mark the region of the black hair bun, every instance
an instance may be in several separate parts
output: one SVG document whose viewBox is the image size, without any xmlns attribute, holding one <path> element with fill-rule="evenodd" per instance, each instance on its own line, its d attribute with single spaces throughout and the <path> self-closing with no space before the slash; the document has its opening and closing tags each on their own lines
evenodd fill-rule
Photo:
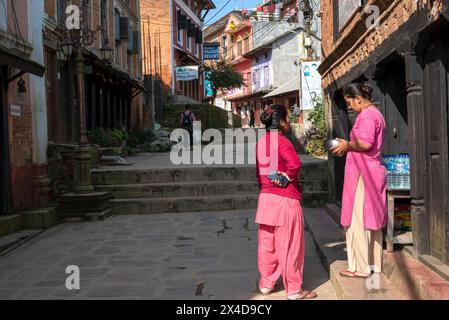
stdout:
<svg viewBox="0 0 449 320">
<path fill-rule="evenodd" d="M 369 83 L 363 83 L 362 85 L 361 83 L 360 89 L 368 95 L 366 96 L 372 96 L 373 88 Z"/>
<path fill-rule="evenodd" d="M 269 109 L 267 109 L 261 114 L 260 119 L 263 124 L 267 127 L 270 127 L 272 122 L 273 116 L 272 112 L 268 112 Z"/>
</svg>

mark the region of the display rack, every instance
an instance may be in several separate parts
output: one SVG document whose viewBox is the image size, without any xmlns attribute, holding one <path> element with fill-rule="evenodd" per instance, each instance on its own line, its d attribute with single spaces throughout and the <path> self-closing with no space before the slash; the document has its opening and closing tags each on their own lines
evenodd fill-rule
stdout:
<svg viewBox="0 0 449 320">
<path fill-rule="evenodd" d="M 387 196 L 388 216 L 387 233 L 386 237 L 387 251 L 393 251 L 394 244 L 413 244 L 413 236 L 412 231 L 408 231 L 400 234 L 395 235 L 394 220 L 395 222 L 395 203 L 396 199 L 411 199 L 410 190 L 406 189 L 387 189 Z"/>
</svg>

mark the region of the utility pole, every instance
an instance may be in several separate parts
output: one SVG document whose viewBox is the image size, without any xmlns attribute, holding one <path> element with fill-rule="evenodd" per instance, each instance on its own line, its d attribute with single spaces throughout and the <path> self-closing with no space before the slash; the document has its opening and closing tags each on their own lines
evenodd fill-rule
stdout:
<svg viewBox="0 0 449 320">
<path fill-rule="evenodd" d="M 307 52 L 307 57 L 310 58 L 312 57 L 313 50 L 311 38 L 311 27 L 312 25 L 314 12 L 309 0 L 302 0 L 299 5 L 299 9 L 303 12 L 304 18 L 304 24 L 306 36 L 305 38 L 306 42 L 310 42 L 305 45 Z"/>
</svg>

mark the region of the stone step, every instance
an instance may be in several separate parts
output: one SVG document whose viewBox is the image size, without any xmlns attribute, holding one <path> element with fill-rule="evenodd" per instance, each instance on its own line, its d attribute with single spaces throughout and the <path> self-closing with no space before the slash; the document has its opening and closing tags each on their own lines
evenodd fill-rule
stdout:
<svg viewBox="0 0 449 320">
<path fill-rule="evenodd" d="M 24 229 L 22 230 L 13 232 L 0 238 L 0 256 L 5 254 L 12 250 L 14 248 L 32 238 L 44 230 L 34 229 Z"/>
<path fill-rule="evenodd" d="M 301 203 L 303 207 L 316 208 L 321 208 L 327 203 L 329 198 L 329 194 L 328 191 L 304 191 L 302 195 L 302 199 Z"/>
<path fill-rule="evenodd" d="M 348 269 L 347 261 L 343 261 L 339 260 L 332 263 L 330 267 L 330 277 L 335 289 L 337 296 L 340 300 L 410 300 L 412 298 L 392 284 L 384 274 L 375 274 L 367 279 L 341 277 L 340 272 Z"/>
<path fill-rule="evenodd" d="M 219 211 L 242 209 L 252 209 L 257 207 L 258 194 L 252 193 L 250 194 L 226 195 L 220 195 L 197 197 L 156 198 L 115 199 L 110 201 L 113 214 L 123 215 L 126 214 L 147 214 L 162 213 L 185 212 L 196 212 Z"/>
<path fill-rule="evenodd" d="M 27 211 L 22 213 L 23 229 L 46 229 L 51 227 L 59 223 L 59 215 L 55 207 L 48 207 L 44 208 L 35 209 Z"/>
<path fill-rule="evenodd" d="M 309 209 L 304 211 L 306 227 L 312 236 L 318 253 L 324 265 L 328 271 L 332 282 L 337 293 L 338 298 L 344 300 L 400 300 L 412 298 L 398 288 L 383 274 L 375 275 L 368 279 L 353 279 L 342 277 L 339 272 L 347 269 L 347 261 L 345 235 L 341 227 L 322 209 Z"/>
<path fill-rule="evenodd" d="M 384 257 L 383 264 L 384 272 L 390 281 L 396 285 L 399 289 L 406 293 L 414 299 L 427 300 L 449 300 L 449 281 L 439 275 L 428 267 L 422 262 L 416 259 L 406 250 L 391 252 L 384 252 Z M 427 261 L 434 259 L 433 265 L 440 265 L 444 268 L 449 269 L 446 265 L 432 257 L 422 256 Z"/>
<path fill-rule="evenodd" d="M 256 193 L 260 190 L 256 181 L 202 181 L 198 182 L 188 182 L 166 183 L 140 184 L 114 185 L 99 185 L 95 186 L 96 190 L 104 192 L 110 192 L 115 199 L 138 198 L 162 198 L 185 197 L 189 196 L 194 197 L 198 196 L 217 195 L 248 193 Z"/>
<path fill-rule="evenodd" d="M 112 210 L 113 214 L 146 214 L 159 213 L 182 212 L 216 211 L 240 209 L 256 209 L 259 194 L 256 191 L 251 193 L 227 194 L 190 197 L 178 197 L 142 198 L 127 198 L 110 200 Z M 327 192 L 305 192 L 301 201 L 302 206 L 311 208 L 316 207 L 320 207 L 321 203 L 325 203 L 327 196 Z"/>
<path fill-rule="evenodd" d="M 393 252 L 384 251 L 383 260 L 383 273 L 391 283 L 407 296 L 412 299 L 433 300 L 449 300 L 449 268 L 444 264 L 434 258 L 421 255 L 420 260 L 414 258 L 412 246 L 404 246 L 401 250 L 397 250 Z M 327 205 L 325 209 L 330 218 L 334 221 L 340 221 L 341 213 L 341 209 L 335 205 Z M 334 223 L 333 232 L 342 232 L 341 228 L 337 225 L 338 231 Z M 324 214 L 320 219 L 320 224 L 327 220 Z M 320 230 L 320 233 L 329 233 L 329 231 Z M 439 271 L 432 268 L 441 268 Z M 340 237 L 344 242 L 344 236 Z M 440 274 L 445 275 L 444 279 Z M 313 219 L 313 217 L 308 218 Z"/>
<path fill-rule="evenodd" d="M 154 198 L 162 197 L 166 198 L 171 197 L 194 196 L 199 196 L 242 193 L 256 193 L 260 190 L 256 180 L 250 181 L 210 181 L 188 182 L 137 184 L 113 185 L 96 185 L 95 189 L 100 192 L 110 192 L 115 199 L 134 198 Z M 301 181 L 305 192 L 322 192 L 327 195 L 327 181 L 313 180 Z M 326 197 L 317 201 L 317 205 L 321 205 L 324 201 L 328 201 Z M 313 201 L 313 197 L 309 198 Z"/>
<path fill-rule="evenodd" d="M 151 169 L 143 170 L 92 170 L 92 183 L 95 185 L 106 185 L 152 183 L 187 182 L 192 181 L 250 181 L 255 179 L 256 175 L 256 171 L 255 167 L 248 166 L 234 167 L 211 167 L 190 167 Z"/>
<path fill-rule="evenodd" d="M 5 216 L 0 216 L 0 237 L 13 233 L 21 229 L 22 227 L 22 216 L 20 215 L 9 215 Z"/>
<path fill-rule="evenodd" d="M 188 167 L 170 168 L 148 169 L 136 170 L 128 169 L 96 169 L 92 170 L 92 181 L 93 185 L 108 185 L 131 184 L 163 183 L 176 182 L 203 181 L 251 181 L 255 180 L 256 174 L 255 166 L 240 165 L 242 166 L 227 166 L 219 167 L 215 166 L 201 167 Z M 303 165 L 299 176 L 299 180 L 320 181 L 323 185 L 328 179 L 327 173 L 328 171 L 326 162 L 315 163 L 313 162 L 303 163 Z"/>
</svg>

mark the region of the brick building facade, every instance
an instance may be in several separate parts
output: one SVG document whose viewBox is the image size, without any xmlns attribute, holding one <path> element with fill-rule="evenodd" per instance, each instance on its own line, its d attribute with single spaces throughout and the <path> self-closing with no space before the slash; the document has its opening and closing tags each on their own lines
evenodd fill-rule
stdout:
<svg viewBox="0 0 449 320">
<path fill-rule="evenodd" d="M 6 2 L 0 8 L 0 214 L 8 214 L 15 210 L 26 209 L 39 204 L 35 191 L 40 178 L 46 174 L 45 160 L 46 138 L 45 97 L 41 94 L 44 88 L 44 81 L 43 76 L 45 69 L 43 65 L 42 36 L 38 34 L 42 29 L 42 20 L 44 1 L 40 0 L 31 2 L 21 1 Z"/>
<path fill-rule="evenodd" d="M 361 7 L 359 1 L 349 1 L 343 6 L 341 1 L 322 0 L 322 50 L 323 60 L 319 70 L 321 74 L 329 122 L 329 136 L 347 138 L 356 115 L 348 111 L 341 94 L 342 88 L 353 81 L 367 81 L 374 87 L 374 97 L 387 122 L 387 131 L 384 154 L 409 154 L 411 159 L 411 186 L 414 252 L 421 260 L 433 266 L 439 263 L 449 264 L 449 143 L 448 138 L 449 110 L 448 106 L 449 92 L 449 44 L 447 34 L 449 30 L 449 6 L 446 0 L 393 0 L 389 1 L 369 0 Z M 330 157 L 332 200 L 337 206 L 341 205 L 345 159 Z M 379 8 L 379 21 L 373 16 L 373 8 Z M 377 20 L 378 26 L 371 24 Z"/>
<path fill-rule="evenodd" d="M 141 17 L 143 34 L 142 39 L 142 46 L 144 53 L 142 62 L 144 74 L 149 75 L 162 82 L 162 103 L 170 96 L 182 95 L 197 101 L 202 101 L 204 97 L 204 76 L 202 72 L 203 56 L 203 21 L 208 11 L 216 7 L 211 0 L 141 0 Z M 198 79 L 187 81 L 177 81 L 175 74 L 175 68 L 181 66 L 198 66 L 199 74 Z"/>
</svg>

